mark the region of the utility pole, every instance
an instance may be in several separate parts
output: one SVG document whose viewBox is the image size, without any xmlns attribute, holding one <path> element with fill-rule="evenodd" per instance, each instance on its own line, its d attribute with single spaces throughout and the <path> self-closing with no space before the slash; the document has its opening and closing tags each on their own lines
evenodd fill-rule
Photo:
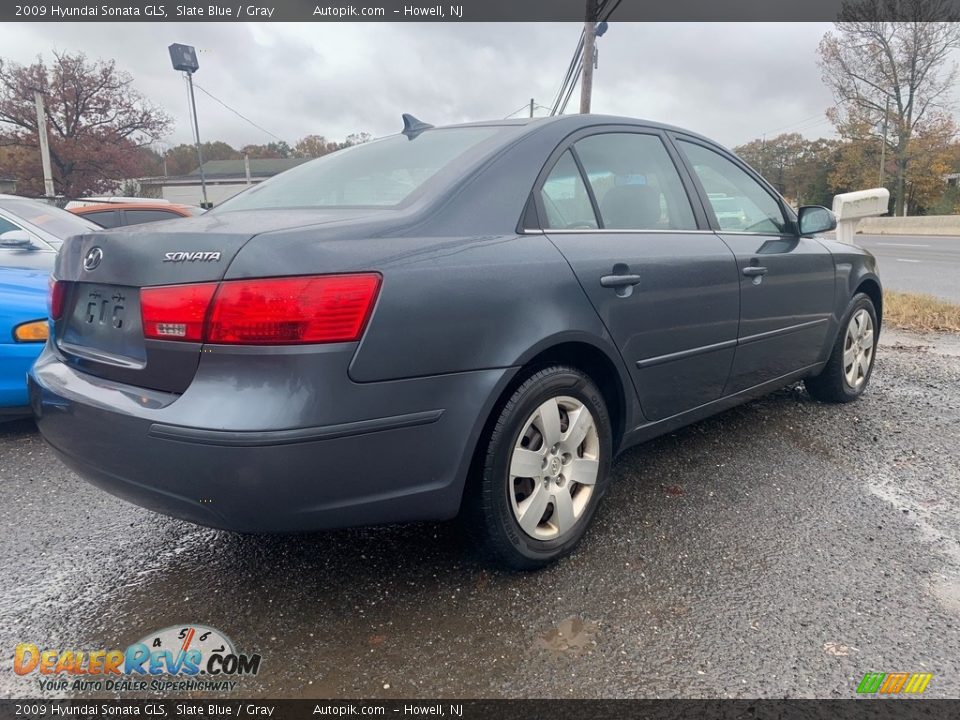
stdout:
<svg viewBox="0 0 960 720">
<path fill-rule="evenodd" d="M 42 159 L 44 178 L 45 194 L 48 199 L 52 201 L 55 196 L 55 190 L 53 181 L 48 139 L 46 117 L 43 95 L 40 91 L 34 92 L 37 116 L 38 137 Z"/>
<path fill-rule="evenodd" d="M 879 173 L 879 182 L 878 187 L 884 187 L 885 155 L 887 140 L 889 109 L 889 96 L 886 97 L 885 110 L 883 125 L 883 135 L 881 149 L 881 153 Z"/>
<path fill-rule="evenodd" d="M 534 102 L 534 98 L 530 98 L 529 113 L 529 117 L 532 118 L 534 117 L 534 108 L 535 104 Z"/>
<path fill-rule="evenodd" d="M 590 114 L 596 41 L 597 0 L 586 0 L 586 19 L 584 25 L 584 40 L 582 56 L 582 68 L 581 91 L 580 114 Z"/>
</svg>

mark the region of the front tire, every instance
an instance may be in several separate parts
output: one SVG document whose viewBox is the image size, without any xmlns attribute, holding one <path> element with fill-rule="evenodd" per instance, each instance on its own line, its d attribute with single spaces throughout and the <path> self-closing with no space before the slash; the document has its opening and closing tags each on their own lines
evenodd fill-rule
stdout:
<svg viewBox="0 0 960 720">
<path fill-rule="evenodd" d="M 514 569 L 536 570 L 569 553 L 581 541 L 607 485 L 612 452 L 611 424 L 604 399 L 596 384 L 580 370 L 564 366 L 553 366 L 535 372 L 517 388 L 500 411 L 481 458 L 482 471 L 475 501 L 474 524 L 487 551 L 500 563 Z"/>
<path fill-rule="evenodd" d="M 846 403 L 857 399 L 866 389 L 874 364 L 879 333 L 879 324 L 873 302 L 866 294 L 858 293 L 852 299 L 842 321 L 841 328 L 827 364 L 819 374 L 804 381 L 810 395 L 821 402 Z"/>
</svg>

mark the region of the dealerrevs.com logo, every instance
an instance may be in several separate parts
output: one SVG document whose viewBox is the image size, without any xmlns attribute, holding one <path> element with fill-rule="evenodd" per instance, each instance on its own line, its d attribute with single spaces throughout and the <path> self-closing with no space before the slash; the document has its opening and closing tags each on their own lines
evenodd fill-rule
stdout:
<svg viewBox="0 0 960 720">
<path fill-rule="evenodd" d="M 14 656 L 14 671 L 19 676 L 36 676 L 41 690 L 60 691 L 102 691 L 127 692 L 146 691 L 169 692 L 198 690 L 205 691 L 232 691 L 239 683 L 238 676 L 255 676 L 260 670 L 261 655 L 238 653 L 232 641 L 218 630 L 206 626 L 194 624 L 169 627 L 148 635 L 125 649 L 102 649 L 84 650 L 43 648 L 31 643 L 17 644 Z"/>
</svg>

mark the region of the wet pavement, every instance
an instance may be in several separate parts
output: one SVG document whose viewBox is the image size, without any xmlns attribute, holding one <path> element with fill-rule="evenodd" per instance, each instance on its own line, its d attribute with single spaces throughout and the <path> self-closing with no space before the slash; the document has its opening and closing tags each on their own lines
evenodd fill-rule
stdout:
<svg viewBox="0 0 960 720">
<path fill-rule="evenodd" d="M 153 630 L 192 621 L 222 629 L 241 651 L 263 654 L 260 674 L 243 679 L 233 697 L 850 697 L 865 672 L 933 672 L 926 696 L 960 697 L 960 343 L 955 339 L 885 334 L 871 388 L 861 401 L 844 407 L 816 404 L 798 385 L 626 452 L 614 466 L 614 482 L 584 542 L 573 556 L 538 574 L 506 573 L 487 566 L 456 523 L 363 529 L 304 536 L 245 537 L 202 529 L 127 505 L 87 485 L 59 464 L 28 422 L 0 426 L 0 697 L 39 696 L 36 680 L 12 673 L 13 649 L 18 642 L 73 649 L 125 647 Z"/>
</svg>

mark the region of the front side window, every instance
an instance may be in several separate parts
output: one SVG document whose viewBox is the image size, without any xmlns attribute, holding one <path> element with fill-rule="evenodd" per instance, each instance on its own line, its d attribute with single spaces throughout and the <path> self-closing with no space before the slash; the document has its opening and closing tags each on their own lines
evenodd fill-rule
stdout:
<svg viewBox="0 0 960 720">
<path fill-rule="evenodd" d="M 657 135 L 634 133 L 605 133 L 587 137 L 574 144 L 577 154 L 583 166 L 598 206 L 604 229 L 641 230 L 693 230 L 697 227 L 693 212 L 678 172 L 661 139 Z"/>
<path fill-rule="evenodd" d="M 20 231 L 23 229 L 12 222 L 0 216 L 0 234 L 13 231 Z"/>
<path fill-rule="evenodd" d="M 790 227 L 777 200 L 759 183 L 735 163 L 719 153 L 694 143 L 681 140 L 677 143 L 692 166 L 706 193 L 721 230 L 767 234 L 780 234 L 790 232 Z"/>
<path fill-rule="evenodd" d="M 541 198 L 546 216 L 546 227 L 552 229 L 596 229 L 598 225 L 589 194 L 579 169 L 570 151 L 566 150 L 562 155 L 548 176 L 541 190 Z"/>
</svg>

